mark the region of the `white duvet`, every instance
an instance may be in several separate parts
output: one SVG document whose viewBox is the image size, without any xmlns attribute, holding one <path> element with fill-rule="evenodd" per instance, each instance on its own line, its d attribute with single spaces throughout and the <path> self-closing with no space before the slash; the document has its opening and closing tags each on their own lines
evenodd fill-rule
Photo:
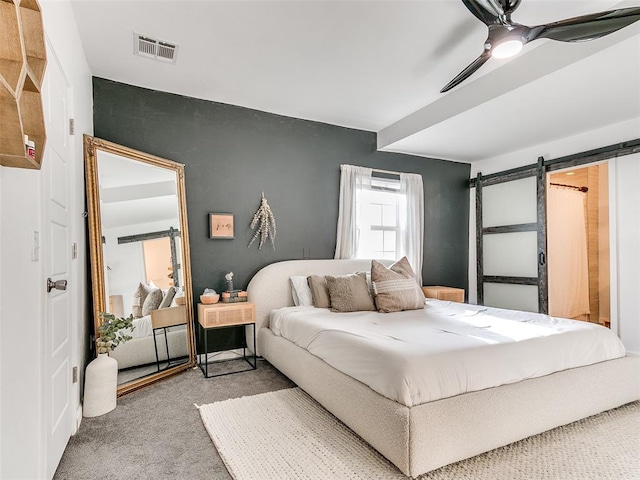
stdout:
<svg viewBox="0 0 640 480">
<path fill-rule="evenodd" d="M 126 329 L 122 331 L 126 334 L 131 336 L 134 338 L 140 338 L 150 336 L 154 333 L 151 324 L 151 319 L 150 314 L 142 317 L 134 319 L 133 324 L 134 328 L 133 331 Z"/>
<path fill-rule="evenodd" d="M 148 337 L 153 335 L 153 330 L 151 322 L 151 315 L 147 315 L 142 317 L 134 319 L 133 322 L 134 329 L 132 331 L 128 329 L 122 329 L 122 333 L 126 335 L 130 335 L 134 339 L 139 338 Z M 170 332 L 186 328 L 185 325 L 180 325 L 167 328 L 167 331 Z M 161 333 L 160 331 L 157 335 Z"/>
<path fill-rule="evenodd" d="M 382 395 L 407 406 L 412 406 L 468 392 L 480 390 L 625 356 L 625 350 L 620 340 L 607 328 L 591 323 L 551 317 L 546 315 L 432 300 L 428 300 L 424 309 L 386 314 L 374 312 L 335 313 L 328 310 L 309 307 L 286 307 L 271 312 L 270 327 L 274 334 L 282 336 L 310 352 L 338 370 L 360 381 Z"/>
</svg>

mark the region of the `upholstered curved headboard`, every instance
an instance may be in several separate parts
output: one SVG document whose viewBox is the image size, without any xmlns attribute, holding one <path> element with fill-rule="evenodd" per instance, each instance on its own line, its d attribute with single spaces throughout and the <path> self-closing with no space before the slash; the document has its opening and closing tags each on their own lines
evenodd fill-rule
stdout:
<svg viewBox="0 0 640 480">
<path fill-rule="evenodd" d="M 274 263 L 266 266 L 257 272 L 249 283 L 247 289 L 249 301 L 255 305 L 256 313 L 256 331 L 269 325 L 269 313 L 274 309 L 294 305 L 291 290 L 290 277 L 297 275 L 340 275 L 360 271 L 370 271 L 372 261 L 368 259 L 351 259 L 345 260 L 321 259 L 319 260 L 293 260 Z M 380 261 L 386 264 L 391 264 L 391 261 Z"/>
</svg>

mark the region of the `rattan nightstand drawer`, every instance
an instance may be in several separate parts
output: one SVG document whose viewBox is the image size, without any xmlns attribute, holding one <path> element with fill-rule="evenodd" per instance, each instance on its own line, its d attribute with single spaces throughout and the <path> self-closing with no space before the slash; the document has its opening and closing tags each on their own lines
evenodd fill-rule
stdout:
<svg viewBox="0 0 640 480">
<path fill-rule="evenodd" d="M 233 304 L 224 304 L 220 303 L 211 305 L 198 304 L 198 321 L 203 328 L 211 328 L 227 326 L 250 324 L 255 322 L 255 308 L 253 304 L 249 302 L 241 302 Z"/>
</svg>

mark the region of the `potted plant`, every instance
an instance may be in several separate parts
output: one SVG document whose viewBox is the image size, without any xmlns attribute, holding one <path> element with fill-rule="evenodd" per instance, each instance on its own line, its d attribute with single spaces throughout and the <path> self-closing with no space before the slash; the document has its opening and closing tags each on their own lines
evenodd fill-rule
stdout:
<svg viewBox="0 0 640 480">
<path fill-rule="evenodd" d="M 126 329 L 130 331 L 134 331 L 133 319 L 133 314 L 126 318 L 119 318 L 111 313 L 99 312 L 102 322 L 98 330 L 100 335 L 97 338 L 97 351 L 98 355 L 103 354 L 108 354 L 120 344 L 132 339 L 132 336 L 124 334 L 121 330 Z"/>
<path fill-rule="evenodd" d="M 127 334 L 134 330 L 133 314 L 126 318 L 118 317 L 111 313 L 100 312 L 101 324 L 98 329 L 96 342 L 97 356 L 86 368 L 85 377 L 85 384 L 83 408 L 83 417 L 93 417 L 105 414 L 115 409 L 117 396 L 117 380 L 118 368 L 117 361 L 109 355 L 118 345 L 132 339 L 132 335 Z"/>
</svg>

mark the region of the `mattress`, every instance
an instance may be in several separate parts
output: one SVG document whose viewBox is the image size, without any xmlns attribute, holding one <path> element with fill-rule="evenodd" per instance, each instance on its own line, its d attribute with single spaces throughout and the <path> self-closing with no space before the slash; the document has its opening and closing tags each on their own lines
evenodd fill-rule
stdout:
<svg viewBox="0 0 640 480">
<path fill-rule="evenodd" d="M 329 365 L 365 384 L 380 394 L 409 407 L 465 393 L 503 385 L 625 356 L 625 350 L 620 340 L 608 329 L 599 325 L 538 314 L 428 299 L 424 309 L 384 314 L 373 312 L 336 313 L 329 310 L 310 307 L 287 307 L 275 310 L 270 314 L 270 328 L 274 334 L 285 338 L 325 361 Z"/>
</svg>

